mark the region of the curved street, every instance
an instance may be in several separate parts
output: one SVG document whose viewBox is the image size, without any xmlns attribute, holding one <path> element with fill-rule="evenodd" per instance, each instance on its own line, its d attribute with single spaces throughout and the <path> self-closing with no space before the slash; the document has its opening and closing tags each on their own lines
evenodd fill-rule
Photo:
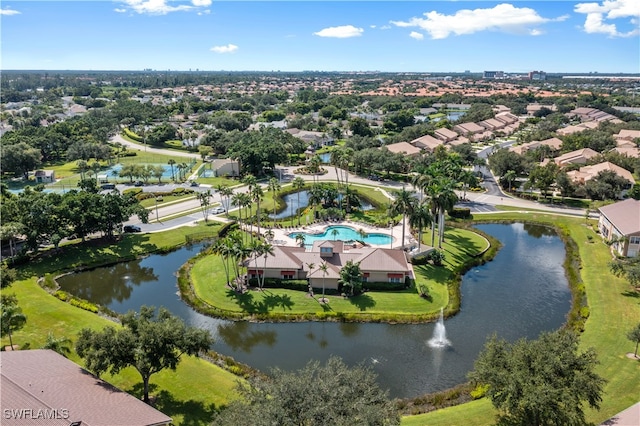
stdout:
<svg viewBox="0 0 640 426">
<path fill-rule="evenodd" d="M 539 210 L 557 214 L 580 216 L 584 216 L 586 210 L 582 209 L 560 206 L 551 206 L 532 201 L 516 198 L 503 193 L 489 169 L 483 166 L 475 169 L 482 171 L 485 177 L 483 182 L 484 192 L 466 192 L 466 199 L 462 200 L 462 192 L 457 192 L 460 199 L 458 206 L 470 208 L 472 213 L 477 214 L 488 213 L 497 211 L 495 206 L 500 205 L 512 207 L 524 210 Z M 150 208 L 149 224 L 142 224 L 136 216 L 125 223 L 139 225 L 143 232 L 156 232 L 182 226 L 193 225 L 196 221 L 203 220 L 199 201 L 195 198 L 187 200 Z M 159 148 L 147 147 L 124 139 L 119 134 L 111 138 L 111 142 L 123 144 L 130 149 L 164 155 L 189 158 L 199 158 L 198 154 Z M 350 183 L 372 186 L 382 189 L 398 190 L 404 187 L 410 190 L 414 189 L 411 185 L 393 181 L 376 181 L 348 172 L 348 179 Z M 294 173 L 300 166 L 281 166 L 276 166 L 276 171 L 282 184 L 290 182 L 296 177 L 300 177 L 307 181 L 314 180 L 314 176 Z M 144 190 L 149 192 L 160 191 L 169 191 L 175 187 L 186 187 L 186 184 L 145 185 Z M 316 179 L 322 182 L 336 181 L 336 170 L 334 166 L 322 165 L 327 172 Z M 484 149 L 478 153 L 479 157 L 486 158 L 495 147 L 491 146 Z M 212 205 L 221 204 L 221 196 L 212 190 Z M 203 185 L 191 188 L 198 191 L 211 190 L 210 186 Z M 246 192 L 246 186 L 239 185 L 233 188 L 234 192 Z M 514 141 L 499 143 L 500 148 L 510 146 Z M 227 221 L 223 215 L 211 217 L 215 220 Z M 128 185 L 118 184 L 118 190 L 126 189 Z M 261 185 L 266 190 L 267 183 L 262 180 Z"/>
</svg>

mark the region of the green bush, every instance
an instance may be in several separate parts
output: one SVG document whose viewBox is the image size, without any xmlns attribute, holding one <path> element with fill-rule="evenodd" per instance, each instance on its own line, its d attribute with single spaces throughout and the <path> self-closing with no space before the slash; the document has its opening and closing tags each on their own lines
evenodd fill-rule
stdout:
<svg viewBox="0 0 640 426">
<path fill-rule="evenodd" d="M 484 385 L 480 385 L 476 386 L 476 388 L 470 392 L 470 395 L 474 400 L 479 399 L 484 397 L 489 388 L 488 384 Z"/>
<path fill-rule="evenodd" d="M 124 134 L 131 139 L 138 142 L 143 142 L 143 138 L 132 131 L 128 128 L 125 128 L 123 131 Z"/>
<path fill-rule="evenodd" d="M 137 188 L 130 188 L 126 189 L 123 191 L 123 195 L 131 194 L 135 196 L 143 192 L 142 188 L 141 188 L 135 187 Z"/>
<path fill-rule="evenodd" d="M 69 303 L 73 306 L 79 307 L 80 308 L 94 313 L 98 313 L 99 310 L 97 306 L 87 301 L 82 300 L 74 298 L 72 298 Z"/>
<path fill-rule="evenodd" d="M 362 282 L 363 289 L 367 291 L 390 291 L 405 290 L 406 286 L 405 282 L 396 283 L 384 282 Z"/>
<path fill-rule="evenodd" d="M 66 301 L 65 302 L 69 299 L 69 295 L 65 291 L 59 290 L 57 290 L 54 294 L 55 297 L 62 301 Z"/>
<path fill-rule="evenodd" d="M 586 320 L 589 316 L 590 314 L 590 310 L 588 306 L 583 306 L 580 310 L 580 316 L 584 319 Z"/>
<path fill-rule="evenodd" d="M 449 216 L 453 218 L 466 219 L 471 217 L 471 212 L 470 208 L 460 208 L 456 207 L 449 211 Z"/>
</svg>

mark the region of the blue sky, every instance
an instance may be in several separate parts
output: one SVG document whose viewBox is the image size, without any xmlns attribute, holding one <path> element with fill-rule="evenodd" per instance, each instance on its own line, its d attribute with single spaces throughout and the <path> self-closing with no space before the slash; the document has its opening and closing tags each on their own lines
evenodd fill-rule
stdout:
<svg viewBox="0 0 640 426">
<path fill-rule="evenodd" d="M 540 70 L 551 72 L 640 72 L 640 6 L 638 0 L 564 1 L 515 1 L 495 2 L 473 1 L 270 1 L 153 0 L 84 1 L 3 1 L 0 7 L 1 69 L 94 70 L 222 70 L 295 71 L 310 70 L 335 71 L 448 72 L 498 70 L 517 72 Z"/>
</svg>

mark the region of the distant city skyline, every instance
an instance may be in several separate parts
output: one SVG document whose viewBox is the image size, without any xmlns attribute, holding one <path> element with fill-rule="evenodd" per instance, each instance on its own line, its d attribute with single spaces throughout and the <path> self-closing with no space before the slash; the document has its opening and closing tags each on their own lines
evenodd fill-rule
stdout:
<svg viewBox="0 0 640 426">
<path fill-rule="evenodd" d="M 140 71 L 147 69 L 181 71 L 353 71 L 461 73 L 467 70 L 475 73 L 490 70 L 522 74 L 537 70 L 553 73 L 640 73 L 640 9 L 636 0 L 566 1 L 306 1 L 121 0 L 111 1 L 3 1 L 0 7 L 1 65 L 2 70 L 107 70 Z"/>
</svg>

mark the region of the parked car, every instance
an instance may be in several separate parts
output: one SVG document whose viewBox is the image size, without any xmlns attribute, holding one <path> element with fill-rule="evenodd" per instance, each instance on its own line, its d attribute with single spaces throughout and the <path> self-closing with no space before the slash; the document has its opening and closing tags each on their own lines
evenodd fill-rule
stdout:
<svg viewBox="0 0 640 426">
<path fill-rule="evenodd" d="M 191 187 L 195 187 L 199 186 L 198 182 L 195 181 L 191 181 L 190 184 Z"/>
<path fill-rule="evenodd" d="M 106 190 L 111 190 L 116 188 L 116 185 L 113 183 L 106 183 L 101 185 L 101 189 Z"/>
<path fill-rule="evenodd" d="M 144 182 L 142 181 L 136 181 L 134 184 L 134 186 L 139 187 L 144 185 Z"/>
<path fill-rule="evenodd" d="M 123 228 L 124 232 L 126 233 L 130 233 L 141 232 L 141 228 L 139 226 L 133 225 L 125 225 Z"/>
<path fill-rule="evenodd" d="M 225 209 L 223 207 L 219 206 L 212 209 L 212 213 L 214 214 L 218 214 L 225 213 Z"/>
</svg>

